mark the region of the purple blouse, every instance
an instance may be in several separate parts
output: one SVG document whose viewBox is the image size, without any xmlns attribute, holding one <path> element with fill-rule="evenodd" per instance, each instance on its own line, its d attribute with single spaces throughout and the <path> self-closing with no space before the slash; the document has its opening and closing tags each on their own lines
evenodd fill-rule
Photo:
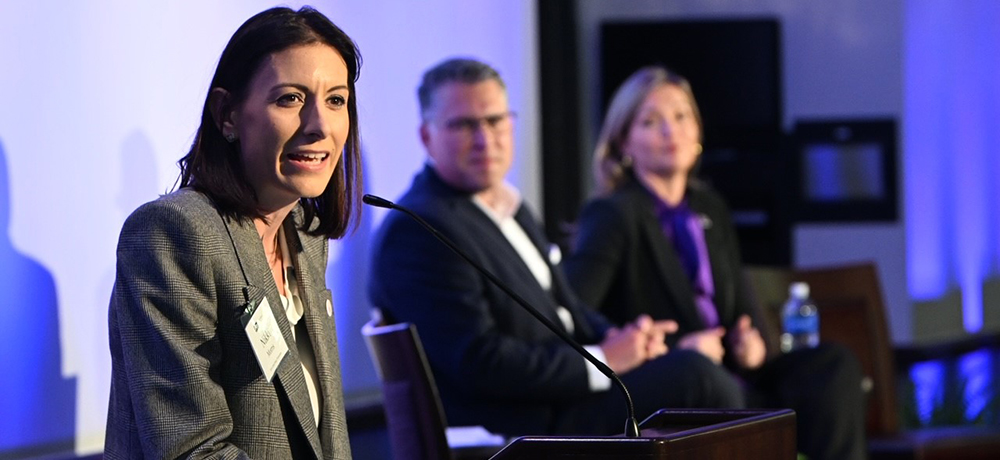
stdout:
<svg viewBox="0 0 1000 460">
<path fill-rule="evenodd" d="M 700 316 L 708 329 L 719 325 L 718 313 L 713 301 L 714 293 L 714 284 L 704 231 L 700 217 L 689 208 L 686 198 L 674 208 L 659 200 L 655 199 L 657 215 L 664 235 L 672 242 L 684 270 L 691 283 Z"/>
</svg>

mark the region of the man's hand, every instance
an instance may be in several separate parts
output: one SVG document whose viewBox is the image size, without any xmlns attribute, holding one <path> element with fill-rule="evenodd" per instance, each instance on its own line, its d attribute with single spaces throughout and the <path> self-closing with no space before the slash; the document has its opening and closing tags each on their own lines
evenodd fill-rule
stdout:
<svg viewBox="0 0 1000 460">
<path fill-rule="evenodd" d="M 668 353 L 669 349 L 666 343 L 666 336 L 677 331 L 679 327 L 675 320 L 667 320 L 653 321 L 646 315 L 641 315 L 637 321 L 648 319 L 651 323 L 649 328 L 647 350 L 647 360 L 651 360 Z"/>
<path fill-rule="evenodd" d="M 669 320 L 659 321 L 654 321 L 647 315 L 642 315 L 632 323 L 620 329 L 614 328 L 609 331 L 600 345 L 604 353 L 609 367 L 617 373 L 625 373 L 639 366 L 649 360 L 654 359 L 668 352 L 665 340 L 666 335 L 677 330 L 677 323 Z"/>
<path fill-rule="evenodd" d="M 762 365 L 766 357 L 766 347 L 758 329 L 753 326 L 750 317 L 746 315 L 742 315 L 738 320 L 732 331 L 729 339 L 736 363 L 741 367 L 747 369 L 756 369 Z"/>
<path fill-rule="evenodd" d="M 690 333 L 681 338 L 677 345 L 682 349 L 694 350 L 702 354 L 717 364 L 721 364 L 725 351 L 722 341 L 722 339 L 725 334 L 725 328 L 719 327 Z"/>
</svg>

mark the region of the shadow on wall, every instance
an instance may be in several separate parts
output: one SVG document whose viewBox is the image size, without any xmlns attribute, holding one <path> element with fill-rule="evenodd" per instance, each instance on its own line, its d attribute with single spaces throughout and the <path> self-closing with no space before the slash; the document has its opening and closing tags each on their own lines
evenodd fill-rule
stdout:
<svg viewBox="0 0 1000 460">
<path fill-rule="evenodd" d="M 13 246 L 9 233 L 11 199 L 5 150 L 0 142 L 0 290 L 4 297 L 0 311 L 0 333 L 2 337 L 2 368 L 0 372 L 0 451 L 0 459 L 12 459 L 70 450 L 74 448 L 76 405 L 76 378 L 63 378 L 61 372 L 61 357 L 58 309 L 55 282 L 50 272 L 38 262 L 19 252 Z M 36 225 L 47 225 L 44 221 Z"/>
<path fill-rule="evenodd" d="M 81 400 L 78 405 L 81 415 L 78 419 L 85 431 L 80 434 L 83 444 L 78 439 L 76 447 L 84 449 L 94 448 L 98 441 L 90 442 L 86 436 L 99 436 L 103 439 L 104 425 L 86 426 L 98 420 L 105 421 L 111 382 L 111 371 L 108 323 L 108 309 L 116 275 L 115 264 L 103 272 L 96 288 L 91 313 L 80 318 L 86 325 L 87 339 L 79 345 L 82 349 L 80 353 L 83 363 L 90 367 L 90 372 L 80 374 L 78 383 Z M 120 158 L 119 185 L 115 200 L 121 222 L 142 204 L 156 199 L 159 195 L 155 154 L 152 143 L 146 134 L 134 128 L 125 137 L 121 145 Z M 94 371 L 98 366 L 101 371 Z"/>
<path fill-rule="evenodd" d="M 155 187 L 157 183 L 157 171 L 152 143 L 144 133 L 138 130 L 131 130 L 122 142 L 120 161 L 119 188 L 114 201 L 121 214 L 121 222 L 142 204 L 156 199 L 159 195 Z M 107 361 L 110 372 L 110 354 L 108 326 L 108 310 L 116 275 L 115 266 L 103 274 L 96 295 L 95 305 L 100 306 L 91 317 L 98 317 L 98 321 L 91 322 L 95 338 L 89 346 L 92 353 L 87 357 L 88 362 Z M 106 410 L 110 391 L 110 373 L 102 375 L 100 387 L 91 388 L 91 391 L 103 391 L 103 406 L 99 410 Z M 89 395 L 95 394 L 90 392 L 80 392 Z"/>
</svg>

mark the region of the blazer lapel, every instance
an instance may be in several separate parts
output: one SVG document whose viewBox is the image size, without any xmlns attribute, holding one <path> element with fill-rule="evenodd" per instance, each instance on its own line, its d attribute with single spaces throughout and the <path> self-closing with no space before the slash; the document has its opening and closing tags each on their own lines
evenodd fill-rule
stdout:
<svg viewBox="0 0 1000 460">
<path fill-rule="evenodd" d="M 322 458 L 322 451 L 310 400 L 293 335 L 276 286 L 264 253 L 260 236 L 252 222 L 248 220 L 236 221 L 227 218 L 225 220 L 242 268 L 247 279 L 248 291 L 262 290 L 269 303 L 283 337 L 289 349 L 288 354 L 281 361 L 275 375 L 276 383 L 275 388 L 280 398 L 284 392 L 302 429 L 310 443 L 317 458 Z"/>
<path fill-rule="evenodd" d="M 584 313 L 576 310 L 578 305 L 569 288 L 569 284 L 558 266 L 553 263 L 549 256 L 549 243 L 528 209 L 522 204 L 514 216 L 515 219 L 529 237 L 550 270 L 552 286 L 551 287 L 552 295 L 557 303 L 566 308 L 571 312 L 574 324 L 574 336 L 591 338 L 595 335 L 592 327 L 585 319 Z M 561 319 L 553 318 L 557 324 L 562 325 Z"/>
<path fill-rule="evenodd" d="M 303 244 L 302 237 L 295 227 L 301 224 L 301 209 L 296 206 L 293 220 L 286 221 L 285 233 L 289 239 L 289 248 L 296 268 L 300 294 L 305 305 L 303 318 L 315 356 L 316 371 L 320 386 L 319 392 L 322 396 L 320 427 L 319 432 L 325 458 L 333 458 L 335 449 L 335 431 L 346 431 L 341 414 L 336 413 L 337 408 L 344 408 L 341 402 L 342 390 L 337 377 L 340 372 L 331 292 L 321 288 L 326 275 L 321 269 L 325 264 L 323 247 L 307 247 Z"/>
<path fill-rule="evenodd" d="M 734 295 L 732 288 L 734 280 L 727 276 L 729 272 L 729 261 L 724 251 L 729 245 L 723 239 L 722 231 L 709 216 L 708 204 L 702 199 L 702 194 L 695 190 L 689 188 L 688 196 L 691 209 L 698 215 L 701 220 L 709 256 L 714 287 L 714 295 L 713 302 L 718 312 L 720 324 L 728 327 L 733 318 L 734 303 L 730 300 Z"/>
<path fill-rule="evenodd" d="M 641 193 L 636 198 L 627 201 L 639 207 L 636 211 L 640 217 L 639 232 L 651 247 L 651 258 L 665 285 L 672 302 L 677 306 L 673 309 L 678 316 L 677 320 L 683 324 L 696 325 L 695 329 L 703 329 L 705 324 L 697 312 L 692 288 L 674 248 L 663 232 L 660 222 L 655 213 L 655 206 L 649 193 L 641 185 L 635 184 Z"/>
<path fill-rule="evenodd" d="M 562 322 L 554 306 L 554 299 L 546 292 L 542 288 L 524 260 L 493 220 L 469 199 L 457 199 L 459 212 L 468 214 L 470 218 L 457 220 L 472 222 L 481 229 L 480 234 L 488 236 L 490 240 L 487 244 L 491 251 L 498 252 L 506 267 L 516 272 L 517 280 L 512 283 L 507 283 L 522 288 L 518 292 L 527 302 L 555 324 L 562 327 Z M 530 232 L 531 225 L 526 224 L 523 220 L 526 215 L 523 205 L 513 217 L 532 241 L 537 245 Z M 542 259 L 548 259 L 543 252 Z"/>
<path fill-rule="evenodd" d="M 503 269 L 517 278 L 506 281 L 510 284 L 524 288 L 516 292 L 541 313 L 556 324 L 562 326 L 555 308 L 555 299 L 542 289 L 538 282 L 524 261 L 513 247 L 493 220 L 472 201 L 468 193 L 459 192 L 444 183 L 430 167 L 426 166 L 424 170 L 414 182 L 413 189 L 421 189 L 435 196 L 447 199 L 448 203 L 447 209 L 455 214 L 453 221 L 467 223 L 471 227 L 467 233 L 483 236 L 489 240 L 483 243 L 501 262 Z M 523 229 L 530 234 L 530 226 L 518 220 Z M 515 216 L 524 213 L 523 205 Z M 547 259 L 547 255 L 543 253 L 543 258 Z M 500 273 L 493 273 L 502 278 Z"/>
</svg>

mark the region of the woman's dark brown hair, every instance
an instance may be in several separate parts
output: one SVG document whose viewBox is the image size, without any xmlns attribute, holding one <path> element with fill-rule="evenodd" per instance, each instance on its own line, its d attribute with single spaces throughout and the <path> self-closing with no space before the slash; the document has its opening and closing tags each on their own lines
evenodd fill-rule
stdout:
<svg viewBox="0 0 1000 460">
<path fill-rule="evenodd" d="M 246 178 L 237 143 L 228 143 L 212 117 L 209 100 L 213 89 L 222 88 L 232 95 L 227 102 L 227 108 L 236 107 L 245 100 L 250 82 L 265 58 L 290 47 L 318 43 L 329 45 L 341 55 L 347 66 L 349 95 L 347 103 L 350 126 L 343 153 L 324 192 L 318 197 L 301 199 L 306 214 L 303 229 L 310 229 L 317 217 L 320 224 L 308 232 L 313 235 L 340 238 L 351 227 L 356 226 L 361 204 L 362 170 L 355 84 L 361 67 L 361 57 L 354 41 L 320 12 L 306 6 L 297 11 L 281 7 L 266 10 L 248 19 L 234 34 L 222 53 L 205 102 L 200 124 L 190 151 L 178 162 L 181 169 L 179 186 L 193 188 L 209 196 L 224 215 L 238 219 L 262 217 L 255 192 Z"/>
</svg>

